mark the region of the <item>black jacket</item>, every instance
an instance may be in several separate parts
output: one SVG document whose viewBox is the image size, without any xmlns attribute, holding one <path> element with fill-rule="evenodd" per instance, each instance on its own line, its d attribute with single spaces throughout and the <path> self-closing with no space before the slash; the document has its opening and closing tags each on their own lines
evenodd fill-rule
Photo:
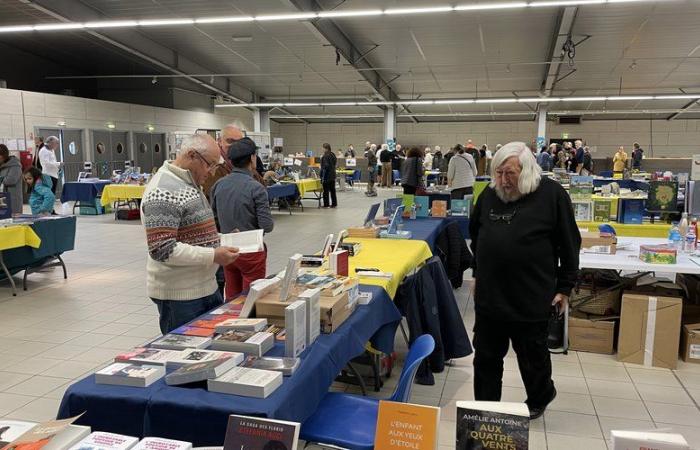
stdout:
<svg viewBox="0 0 700 450">
<path fill-rule="evenodd" d="M 434 385 L 433 373 L 441 373 L 444 369 L 445 361 L 470 355 L 473 351 L 457 302 L 441 261 L 436 257 L 432 257 L 417 273 L 406 278 L 399 287 L 395 300 L 396 305 L 407 320 L 410 343 L 423 334 L 430 334 L 435 340 L 435 350 L 421 365 L 416 376 L 416 383 Z"/>
<path fill-rule="evenodd" d="M 380 151 L 380 162 L 383 163 L 387 163 L 392 162 L 392 156 L 393 152 L 388 149 L 385 149 Z"/>
<path fill-rule="evenodd" d="M 472 255 L 469 249 L 457 223 L 450 223 L 438 236 L 436 240 L 436 253 L 441 259 L 452 287 L 456 289 L 462 286 L 463 282 L 463 273 L 471 266 L 472 260 Z"/>
<path fill-rule="evenodd" d="M 324 153 L 321 159 L 320 172 L 321 176 L 321 180 L 324 182 L 335 181 L 336 175 L 337 157 L 332 152 Z"/>
</svg>

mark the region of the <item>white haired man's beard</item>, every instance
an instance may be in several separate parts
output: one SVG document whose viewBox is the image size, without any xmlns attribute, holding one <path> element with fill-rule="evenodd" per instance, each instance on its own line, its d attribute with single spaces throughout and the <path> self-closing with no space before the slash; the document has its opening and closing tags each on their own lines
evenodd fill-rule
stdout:
<svg viewBox="0 0 700 450">
<path fill-rule="evenodd" d="M 507 203 L 514 202 L 518 200 L 522 197 L 522 194 L 516 189 L 511 192 L 507 192 L 501 186 L 497 185 L 494 188 L 494 189 L 498 197 L 502 202 Z"/>
</svg>

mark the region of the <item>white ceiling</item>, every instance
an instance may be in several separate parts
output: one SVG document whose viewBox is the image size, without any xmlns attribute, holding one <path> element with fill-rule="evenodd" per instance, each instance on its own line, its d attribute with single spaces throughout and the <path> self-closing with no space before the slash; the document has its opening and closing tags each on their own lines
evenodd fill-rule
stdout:
<svg viewBox="0 0 700 450">
<path fill-rule="evenodd" d="M 369 51 L 365 59 L 401 98 L 443 98 L 532 96 L 539 94 L 551 58 L 550 51 L 562 7 L 522 9 L 336 19 L 335 22 L 360 52 Z M 700 0 L 669 1 L 579 6 L 571 34 L 574 42 L 591 36 L 577 47 L 573 65 L 562 64 L 560 78 L 574 68 L 575 72 L 557 82 L 552 95 L 622 95 L 660 93 L 700 92 Z M 228 74 L 235 83 L 270 101 L 297 100 L 363 99 L 375 93 L 362 74 L 343 59 L 336 66 L 334 50 L 309 21 L 282 21 L 278 22 L 150 27 L 109 31 L 115 38 L 136 32 L 189 58 L 216 74 Z M 191 17 L 298 12 L 287 0 L 81 0 L 81 4 L 97 11 L 106 19 L 133 19 Z M 661 101 L 558 104 L 550 110 L 663 110 L 683 107 L 687 100 Z M 0 25 L 31 24 L 56 21 L 19 0 L 0 1 Z M 83 59 L 91 51 L 84 32 L 65 32 L 30 36 L 37 46 L 55 46 L 55 38 L 70 52 Z M 417 113 L 482 112 L 532 112 L 525 104 L 496 105 L 410 106 L 410 110 Z M 395 7 L 428 6 L 425 1 L 318 0 L 327 9 L 361 9 Z M 295 108 L 291 114 L 381 114 L 378 107 L 336 108 Z M 113 65 L 101 64 L 99 73 L 125 74 L 115 53 Z M 154 67 L 152 74 L 163 73 Z"/>
</svg>

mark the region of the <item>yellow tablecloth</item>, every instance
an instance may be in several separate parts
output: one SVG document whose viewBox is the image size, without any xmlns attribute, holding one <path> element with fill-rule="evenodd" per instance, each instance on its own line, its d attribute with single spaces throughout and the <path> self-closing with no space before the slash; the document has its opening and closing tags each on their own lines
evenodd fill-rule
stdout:
<svg viewBox="0 0 700 450">
<path fill-rule="evenodd" d="M 644 237 L 667 238 L 668 236 L 671 225 L 667 224 L 623 224 L 615 222 L 608 222 L 615 230 L 618 236 L 625 237 Z M 590 231 L 597 231 L 600 224 L 602 223 L 594 222 L 577 222 L 578 228 L 586 228 Z"/>
<path fill-rule="evenodd" d="M 481 194 L 486 188 L 489 184 L 489 181 L 475 181 L 474 185 L 473 186 L 473 203 L 475 204 L 478 198 Z"/>
<path fill-rule="evenodd" d="M 354 170 L 344 169 L 338 169 L 340 170 L 336 170 L 336 174 L 347 175 L 352 175 L 354 174 Z"/>
<path fill-rule="evenodd" d="M 293 183 L 297 185 L 298 190 L 301 197 L 305 197 L 306 192 L 322 191 L 322 185 L 320 179 L 306 178 Z"/>
<path fill-rule="evenodd" d="M 111 184 L 104 187 L 101 198 L 101 205 L 106 206 L 118 200 L 141 199 L 145 190 L 145 185 L 112 184 Z"/>
<path fill-rule="evenodd" d="M 360 279 L 360 283 L 383 287 L 393 300 L 402 279 L 424 261 L 433 255 L 426 241 L 412 240 L 374 239 L 348 238 L 345 242 L 359 242 L 362 247 L 358 255 L 349 258 L 349 273 L 353 276 L 356 267 L 365 268 L 376 268 L 384 272 L 388 272 L 394 274 L 391 279 L 364 277 Z"/>
<path fill-rule="evenodd" d="M 27 246 L 37 248 L 41 245 L 41 240 L 31 227 L 27 225 L 18 225 L 0 228 L 0 251 Z"/>
</svg>

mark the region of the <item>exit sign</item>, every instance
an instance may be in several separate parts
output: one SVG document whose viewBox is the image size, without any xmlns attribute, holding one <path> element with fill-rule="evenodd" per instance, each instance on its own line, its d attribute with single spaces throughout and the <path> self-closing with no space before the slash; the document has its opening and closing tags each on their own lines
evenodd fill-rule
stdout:
<svg viewBox="0 0 700 450">
<path fill-rule="evenodd" d="M 569 133 L 562 133 L 562 139 L 568 139 L 569 137 Z"/>
</svg>

